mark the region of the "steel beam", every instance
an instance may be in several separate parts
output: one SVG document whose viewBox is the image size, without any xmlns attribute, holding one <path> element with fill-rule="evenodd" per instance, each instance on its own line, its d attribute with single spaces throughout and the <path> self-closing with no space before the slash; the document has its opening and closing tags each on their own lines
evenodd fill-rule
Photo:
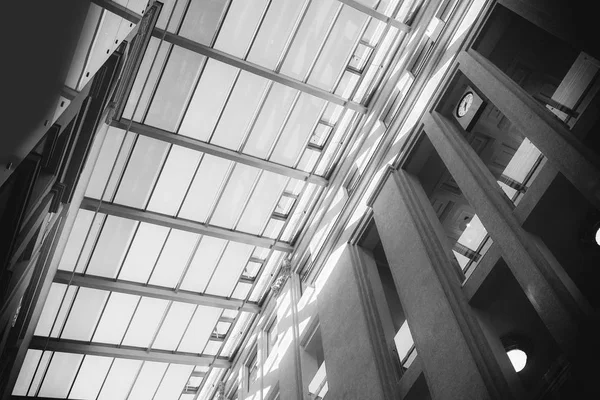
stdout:
<svg viewBox="0 0 600 400">
<path fill-rule="evenodd" d="M 137 134 L 169 143 L 222 158 L 242 164 L 265 170 L 295 179 L 309 182 L 317 185 L 327 187 L 329 182 L 326 178 L 280 164 L 272 162 L 238 152 L 219 146 L 181 135 L 154 127 L 131 121 L 127 119 L 122 119 L 119 121 L 113 119 L 112 126 L 117 128 L 130 131 Z"/>
<path fill-rule="evenodd" d="M 401 31 L 405 31 L 406 32 L 410 30 L 410 26 L 407 25 L 395 19 L 396 18 L 389 17 L 382 13 L 355 0 L 337 0 L 340 2 L 363 13 L 381 21 L 390 24 Z"/>
<path fill-rule="evenodd" d="M 298 80 L 236 57 L 221 51 L 172 33 L 163 30 L 156 27 L 153 31 L 153 36 L 164 39 L 167 42 L 248 72 L 314 96 L 333 103 L 347 107 L 362 114 L 366 114 L 367 107 L 359 103 L 347 100 L 338 95 L 308 84 Z M 93 3 L 129 21 L 137 24 L 142 19 L 140 15 L 110 0 L 93 0 Z"/>
<path fill-rule="evenodd" d="M 177 352 L 149 349 L 139 347 L 123 346 L 89 342 L 51 338 L 38 336 L 34 336 L 30 343 L 30 349 L 76 354 L 83 354 L 128 359 L 156 362 L 181 364 L 199 366 L 210 366 L 218 368 L 229 368 L 232 364 L 227 358 L 183 352 Z"/>
<path fill-rule="evenodd" d="M 169 288 L 133 282 L 116 280 L 110 278 L 87 275 L 66 271 L 58 270 L 54 278 L 54 282 L 59 283 L 101 290 L 147 297 L 192 304 L 238 310 L 253 313 L 259 313 L 261 308 L 257 303 L 251 302 L 246 302 L 219 296 L 204 294 L 183 290 L 177 290 Z"/>
<path fill-rule="evenodd" d="M 102 202 L 96 199 L 85 197 L 81 204 L 81 208 L 91 211 L 97 211 L 101 213 L 162 226 L 232 241 L 280 251 L 290 253 L 294 250 L 294 247 L 289 243 L 269 238 L 197 222 L 180 218 L 172 217 L 167 215 L 126 206 L 113 203 Z"/>
</svg>

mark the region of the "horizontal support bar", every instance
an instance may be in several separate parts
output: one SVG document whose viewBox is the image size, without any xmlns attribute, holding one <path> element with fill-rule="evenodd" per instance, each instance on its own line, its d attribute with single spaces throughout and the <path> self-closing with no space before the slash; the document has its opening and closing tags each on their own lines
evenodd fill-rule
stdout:
<svg viewBox="0 0 600 400">
<path fill-rule="evenodd" d="M 229 368 L 232 364 L 227 358 L 202 355 L 191 353 L 166 351 L 162 350 L 149 350 L 145 348 L 113 345 L 80 341 L 51 338 L 38 336 L 34 336 L 30 343 L 30 349 L 42 350 L 75 354 L 83 354 L 128 359 L 156 362 L 170 363 L 199 366 L 210 366 L 218 368 Z"/>
<path fill-rule="evenodd" d="M 230 309 L 239 310 L 252 313 L 259 313 L 261 309 L 257 303 L 241 301 L 213 295 L 201 294 L 189 291 L 172 289 L 158 286 L 150 285 L 134 282 L 115 280 L 110 278 L 87 275 L 66 271 L 58 270 L 54 278 L 54 282 L 88 288 L 160 299 L 198 305 Z"/>
<path fill-rule="evenodd" d="M 222 316 L 219 318 L 219 322 L 228 323 L 233 324 L 235 322 L 235 318 L 230 317 L 226 317 Z"/>
<path fill-rule="evenodd" d="M 389 17 L 382 13 L 370 7 L 363 4 L 356 0 L 337 0 L 340 2 L 350 7 L 371 17 L 379 20 L 383 22 L 388 23 L 392 26 L 400 30 L 406 32 L 410 30 L 409 26 L 393 18 Z"/>
<path fill-rule="evenodd" d="M 268 171 L 292 178 L 305 181 L 326 187 L 329 181 L 323 177 L 311 174 L 307 172 L 289 167 L 284 165 L 275 163 L 208 143 L 154 127 L 142 124 L 125 119 L 119 121 L 113 120 L 112 125 L 117 128 L 130 131 L 137 134 L 190 149 L 208 154 L 239 163 Z"/>
<path fill-rule="evenodd" d="M 86 210 L 99 212 L 110 215 L 181 230 L 222 239 L 290 253 L 294 250 L 294 247 L 289 243 L 247 233 L 227 229 L 180 218 L 172 217 L 167 215 L 126 206 L 113 203 L 101 202 L 99 200 L 85 197 L 81 204 L 81 208 Z"/>
<path fill-rule="evenodd" d="M 153 36 L 164 39 L 167 42 L 229 65 L 303 92 L 333 103 L 344 106 L 348 108 L 363 114 L 367 113 L 367 107 L 359 103 L 347 100 L 338 95 L 300 81 L 291 77 L 277 73 L 276 72 L 213 48 L 155 27 L 153 32 Z M 110 0 L 92 0 L 95 4 L 129 21 L 137 24 L 142 19 L 140 15 Z"/>
</svg>

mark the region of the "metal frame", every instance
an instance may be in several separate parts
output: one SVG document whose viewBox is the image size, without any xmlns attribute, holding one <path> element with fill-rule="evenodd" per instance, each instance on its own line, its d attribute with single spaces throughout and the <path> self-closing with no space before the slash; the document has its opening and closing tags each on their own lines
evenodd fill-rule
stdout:
<svg viewBox="0 0 600 400">
<path fill-rule="evenodd" d="M 91 355 L 156 362 L 181 364 L 199 366 L 213 366 L 219 368 L 228 368 L 232 365 L 229 359 L 212 356 L 192 353 L 161 350 L 148 349 L 140 347 L 122 346 L 52 338 L 34 336 L 30 343 L 30 349 L 76 354 Z"/>
<path fill-rule="evenodd" d="M 328 186 L 329 182 L 326 178 L 314 174 L 245 154 L 219 146 L 184 136 L 147 125 L 125 119 L 118 121 L 113 121 L 112 126 L 120 129 L 127 130 L 134 133 L 193 150 L 216 156 L 227 160 L 265 170 L 296 179 L 301 180 L 321 186 Z"/>
<path fill-rule="evenodd" d="M 298 80 L 278 73 L 258 65 L 233 56 L 221 51 L 199 43 L 156 27 L 153 31 L 153 36 L 164 39 L 167 42 L 229 65 L 259 76 L 333 103 L 347 107 L 356 111 L 362 114 L 366 114 L 367 107 L 354 101 L 346 100 L 335 94 Z M 140 20 L 141 16 L 134 12 L 110 0 L 93 0 L 93 3 L 127 20 L 137 24 Z"/>
<path fill-rule="evenodd" d="M 99 200 L 85 197 L 81 204 L 81 208 L 87 210 L 129 219 L 181 230 L 222 239 L 290 253 L 294 250 L 294 246 L 289 243 L 251 234 L 210 225 L 144 210 L 113 203 L 106 203 Z"/>
<path fill-rule="evenodd" d="M 185 303 L 243 311 L 253 313 L 260 313 L 261 307 L 256 303 L 243 301 L 220 296 L 198 293 L 184 290 L 180 290 L 134 282 L 116 280 L 109 278 L 88 275 L 58 270 L 54 278 L 54 283 L 68 284 L 76 286 L 95 289 L 160 299 Z"/>
<path fill-rule="evenodd" d="M 410 30 L 410 26 L 407 25 L 391 17 L 389 17 L 382 13 L 355 0 L 337 0 L 340 2 L 358 11 L 368 15 L 385 23 L 388 23 L 392 26 L 402 31 L 406 32 Z"/>
</svg>

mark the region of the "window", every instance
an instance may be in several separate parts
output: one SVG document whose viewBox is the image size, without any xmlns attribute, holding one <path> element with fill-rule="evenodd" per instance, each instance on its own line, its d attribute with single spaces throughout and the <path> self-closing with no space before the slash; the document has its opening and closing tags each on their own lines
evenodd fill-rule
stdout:
<svg viewBox="0 0 600 400">
<path fill-rule="evenodd" d="M 252 351 L 249 357 L 246 365 L 248 374 L 248 389 L 253 382 L 255 382 L 258 376 L 258 359 L 257 346 L 255 346 Z"/>
<path fill-rule="evenodd" d="M 268 357 L 271 353 L 277 342 L 278 337 L 277 326 L 277 319 L 273 318 L 271 322 L 267 326 L 265 331 L 266 337 L 266 356 Z"/>
</svg>

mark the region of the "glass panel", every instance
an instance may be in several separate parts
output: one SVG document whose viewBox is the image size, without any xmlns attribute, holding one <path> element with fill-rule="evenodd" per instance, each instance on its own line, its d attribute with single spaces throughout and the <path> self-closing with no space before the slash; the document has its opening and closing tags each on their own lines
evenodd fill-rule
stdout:
<svg viewBox="0 0 600 400">
<path fill-rule="evenodd" d="M 383 31 L 386 25 L 384 22 L 375 19 L 371 19 L 362 37 L 362 40 L 367 43 L 374 46 L 378 43 L 383 33 Z"/>
<path fill-rule="evenodd" d="M 208 141 L 212 133 L 222 108 L 226 100 L 238 69 L 220 62 L 210 59 L 207 63 L 193 96 L 179 130 L 180 134 L 204 141 Z"/>
<path fill-rule="evenodd" d="M 244 212 L 236 228 L 238 230 L 254 234 L 260 234 L 283 190 L 288 181 L 287 177 L 277 174 L 265 171 L 260 178 Z"/>
<path fill-rule="evenodd" d="M 181 285 L 181 289 L 199 292 L 203 292 L 222 253 L 227 241 L 215 238 L 204 236 L 201 241 L 191 262 L 190 267 Z"/>
<path fill-rule="evenodd" d="M 34 378 L 29 389 L 28 396 L 35 396 L 45 375 L 48 365 L 53 354 L 52 352 L 45 351 L 42 356 L 37 370 L 35 374 Z"/>
<path fill-rule="evenodd" d="M 87 400 L 95 400 L 100 390 L 105 377 L 109 369 L 113 359 L 111 358 L 86 355 L 83 362 L 68 398 Z"/>
<path fill-rule="evenodd" d="M 293 166 L 297 160 L 301 151 L 306 144 L 318 120 L 324 105 L 325 101 L 307 94 L 302 93 L 291 115 L 270 159 L 272 161 L 286 165 Z"/>
<path fill-rule="evenodd" d="M 125 136 L 123 145 L 119 151 L 117 159 L 114 162 L 114 169 L 112 164 L 105 166 L 107 173 L 105 177 L 103 177 L 104 181 L 100 182 L 101 186 L 97 193 L 104 193 L 102 199 L 106 201 L 112 201 L 118 186 L 129 157 L 132 148 L 137 137 L 135 134 L 130 133 Z M 103 168 L 97 165 L 93 169 Z M 105 184 L 106 189 L 103 188 Z"/>
<path fill-rule="evenodd" d="M 284 223 L 284 221 L 273 219 L 271 219 L 267 225 L 262 235 L 273 239 L 277 239 L 283 227 Z"/>
<path fill-rule="evenodd" d="M 94 289 L 82 288 L 78 290 L 77 296 L 68 317 L 68 319 L 62 334 L 60 338 L 86 341 L 90 340 L 107 298 L 109 292 Z"/>
<path fill-rule="evenodd" d="M 54 321 L 67 287 L 67 285 L 55 283 L 52 283 L 46 300 L 43 307 L 42 312 L 35 330 L 35 336 L 49 336 Z"/>
<path fill-rule="evenodd" d="M 115 344 L 120 344 L 123 337 L 140 298 L 139 296 L 112 292 L 108 301 L 93 338 L 92 341 L 97 342 Z"/>
<path fill-rule="evenodd" d="M 218 320 L 221 314 L 221 309 L 213 307 L 198 306 L 187 330 L 177 350 L 182 352 L 201 353 L 214 328 L 215 324 Z"/>
<path fill-rule="evenodd" d="M 69 235 L 69 237 L 59 265 L 59 269 L 69 271 L 73 271 L 78 260 L 91 225 L 94 218 L 94 212 L 81 209 L 79 209 L 73 227 Z M 103 218 L 101 216 L 97 218 L 92 231 L 89 236 L 88 242 L 94 242 Z M 87 257 L 84 258 L 87 262 Z M 90 252 L 84 252 L 88 254 Z"/>
<path fill-rule="evenodd" d="M 411 332 L 407 321 L 405 321 L 395 336 L 394 340 L 400 361 L 402 362 L 408 354 L 414 344 Z"/>
<path fill-rule="evenodd" d="M 125 131 L 114 127 L 109 127 L 103 142 L 88 185 L 86 189 L 85 196 L 100 199 L 112 169 L 115 162 L 125 135 Z M 117 175 L 122 168 L 122 164 L 120 169 L 115 168 Z M 128 136 L 134 136 L 132 133 Z M 130 144 L 130 140 L 126 143 Z"/>
<path fill-rule="evenodd" d="M 170 153 L 162 170 L 156 186 L 152 194 L 147 209 L 153 211 L 173 216 L 177 213 L 183 200 L 187 190 L 192 180 L 197 167 L 202 155 L 202 153 L 178 146 L 172 146 Z"/>
<path fill-rule="evenodd" d="M 173 302 L 157 336 L 151 348 L 174 351 L 176 349 L 179 342 L 194 311 L 195 307 L 193 304 L 181 303 Z"/>
<path fill-rule="evenodd" d="M 345 108 L 339 105 L 332 103 L 328 103 L 321 119 L 321 120 L 326 122 L 332 125 L 336 124 L 344 112 Z"/>
<path fill-rule="evenodd" d="M 368 19 L 366 15 L 350 7 L 344 7 L 333 29 L 309 79 L 308 83 L 315 85 L 329 91 L 333 89 L 335 82 L 342 70 L 346 65 L 347 59 L 355 43 L 358 39 L 362 27 Z"/>
<path fill-rule="evenodd" d="M 250 62 L 261 65 L 269 69 L 274 70 L 278 60 L 291 33 L 296 21 L 305 2 L 301 0 L 275 0 L 272 1 L 248 58 Z"/>
<path fill-rule="evenodd" d="M 240 316 L 236 321 L 230 335 L 224 344 L 220 355 L 226 357 L 230 357 L 232 353 L 235 349 L 238 343 L 242 336 L 242 332 L 244 332 L 247 325 L 253 314 L 245 312 L 240 312 Z"/>
<path fill-rule="evenodd" d="M 78 287 L 74 286 L 69 286 L 67 290 L 60 309 L 53 326 L 52 331 L 50 335 L 52 337 L 58 337 L 63 327 L 69 311 L 76 295 L 78 291 Z"/>
<path fill-rule="evenodd" d="M 358 71 L 362 71 L 367 62 L 372 51 L 372 49 L 362 44 L 359 44 L 356 49 L 351 59 L 350 58 L 349 66 L 357 70 Z"/>
<path fill-rule="evenodd" d="M 30 383 L 33 378 L 40 359 L 42 355 L 42 351 L 38 350 L 34 350 L 28 349 L 20 371 L 12 393 L 13 396 L 25 396 L 29 387 Z"/>
<path fill-rule="evenodd" d="M 308 172 L 312 172 L 318 160 L 319 156 L 321 152 L 310 149 L 305 149 L 304 153 L 297 166 L 297 170 L 298 169 Z"/>
<path fill-rule="evenodd" d="M 282 195 L 276 207 L 275 212 L 286 215 L 290 212 L 292 207 L 295 202 L 294 198 L 288 196 Z"/>
<path fill-rule="evenodd" d="M 258 107 L 263 94 L 267 86 L 267 80 L 256 75 L 243 71 L 240 75 L 235 86 L 214 134 L 211 143 L 234 150 L 238 150 L 245 136 L 248 127 Z"/>
<path fill-rule="evenodd" d="M 244 276 L 252 278 L 256 276 L 262 264 L 260 263 L 252 262 L 248 262 L 248 263 L 245 267 L 243 273 Z"/>
<path fill-rule="evenodd" d="M 161 251 L 166 238 L 169 232 L 169 228 L 142 222 L 139 226 L 129 250 L 118 278 L 124 280 L 146 283 Z"/>
<path fill-rule="evenodd" d="M 164 142 L 153 139 L 147 137 L 139 136 L 135 147 L 122 178 L 115 198 L 114 202 L 132 207 L 143 208 L 145 207 L 149 198 L 150 194 L 168 151 L 170 145 Z"/>
<path fill-rule="evenodd" d="M 162 252 L 150 279 L 150 284 L 174 288 L 179 281 L 182 273 L 190 257 L 192 251 L 200 235 L 184 231 L 176 230 L 171 230 L 169 237 Z"/>
<path fill-rule="evenodd" d="M 216 207 L 216 209 L 210 221 L 211 225 L 215 225 L 227 228 L 232 229 L 237 220 L 252 189 L 254 183 L 260 171 L 259 169 L 241 164 L 237 164 L 227 185 Z"/>
<path fill-rule="evenodd" d="M 216 355 L 220 348 L 222 344 L 222 342 L 214 341 L 209 341 L 206 346 L 204 350 L 203 354 L 214 356 Z"/>
<path fill-rule="evenodd" d="M 343 5 L 336 0 L 322 0 L 324 1 L 312 2 L 291 46 L 281 70 L 283 74 L 300 80 L 304 80 L 311 64 L 317 54 L 320 45 L 323 41 L 336 12 Z"/>
<path fill-rule="evenodd" d="M 133 388 L 128 400 L 143 400 L 152 399 L 154 394 L 157 389 L 168 366 L 168 364 L 155 362 L 146 361 L 143 366 Z"/>
<path fill-rule="evenodd" d="M 75 354 L 59 353 L 55 352 L 50 363 L 49 367 L 39 392 L 39 396 L 56 397 L 66 397 L 82 359 L 83 355 Z"/>
<path fill-rule="evenodd" d="M 123 341 L 123 345 L 143 347 L 149 346 L 151 340 L 156 330 L 168 303 L 167 301 L 158 299 L 144 297 L 142 298 Z"/>
<path fill-rule="evenodd" d="M 360 76 L 353 72 L 345 71 L 343 74 L 341 79 L 335 91 L 335 93 L 345 99 L 349 99 L 355 88 L 359 80 Z"/>
<path fill-rule="evenodd" d="M 298 91 L 280 84 L 274 83 L 261 111 L 251 132 L 247 143 L 243 150 L 246 153 L 261 158 L 266 158 L 280 130 L 284 120 L 291 106 Z"/>
<path fill-rule="evenodd" d="M 200 222 L 205 222 L 226 175 L 232 163 L 224 159 L 208 155 L 204 155 L 203 159 L 197 171 L 194 179 L 180 211 L 179 217 Z"/>
<path fill-rule="evenodd" d="M 98 398 L 100 400 L 116 400 L 125 399 L 129 390 L 142 363 L 141 361 L 137 360 L 115 359 Z"/>
<path fill-rule="evenodd" d="M 225 335 L 229 332 L 229 328 L 230 328 L 232 324 L 224 322 L 218 322 L 216 326 L 217 333 L 220 335 Z"/>
<path fill-rule="evenodd" d="M 179 397 L 193 369 L 194 366 L 171 364 L 166 372 L 160 385 L 153 399 L 170 400 L 177 400 Z"/>
<path fill-rule="evenodd" d="M 253 246 L 241 243 L 229 242 L 228 246 L 223 255 L 206 290 L 206 294 L 211 294 L 225 296 L 229 296 L 233 289 L 254 248 Z"/>
<path fill-rule="evenodd" d="M 330 126 L 319 123 L 316 127 L 310 140 L 310 143 L 320 147 L 324 145 L 332 130 L 332 127 Z"/>
<path fill-rule="evenodd" d="M 105 223 L 86 272 L 86 273 L 99 276 L 115 278 L 123 259 L 130 240 L 133 235 L 137 221 L 130 220 L 112 216 L 108 216 Z"/>
<path fill-rule="evenodd" d="M 248 283 L 247 283 L 242 282 L 238 283 L 231 297 L 237 299 L 245 300 L 252 287 L 252 285 Z"/>
<path fill-rule="evenodd" d="M 253 1 L 236 1 L 232 2 L 214 47 L 239 58 L 244 58 L 247 49 L 253 37 L 254 32 L 258 25 L 260 19 L 265 7 L 267 0 L 255 0 Z"/>
<path fill-rule="evenodd" d="M 225 5 L 229 2 L 226 0 L 213 0 L 209 1 L 191 1 L 180 30 L 179 35 L 190 39 L 201 44 L 210 45 L 215 34 L 225 8 Z"/>
</svg>

